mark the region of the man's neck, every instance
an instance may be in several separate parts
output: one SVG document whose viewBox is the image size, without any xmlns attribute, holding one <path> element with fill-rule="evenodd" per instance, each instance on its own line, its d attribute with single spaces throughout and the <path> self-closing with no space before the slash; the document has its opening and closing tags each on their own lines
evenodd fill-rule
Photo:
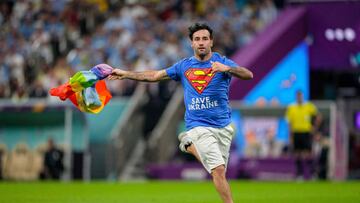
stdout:
<svg viewBox="0 0 360 203">
<path fill-rule="evenodd" d="M 212 57 L 212 52 L 210 52 L 210 53 L 206 55 L 202 58 L 198 55 L 195 55 L 195 58 L 200 61 L 202 62 L 207 61 Z"/>
</svg>

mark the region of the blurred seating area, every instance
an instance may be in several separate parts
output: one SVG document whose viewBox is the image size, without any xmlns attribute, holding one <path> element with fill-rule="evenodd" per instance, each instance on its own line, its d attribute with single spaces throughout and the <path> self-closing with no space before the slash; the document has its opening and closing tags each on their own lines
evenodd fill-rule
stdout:
<svg viewBox="0 0 360 203">
<path fill-rule="evenodd" d="M 29 148 L 29 146 L 25 143 L 18 143 L 13 150 L 7 150 L 5 145 L 0 146 L 1 168 L 1 175 L 2 179 L 11 180 L 35 180 L 39 179 L 42 172 L 44 168 L 44 156 L 46 149 L 46 145 L 41 145 L 37 148 L 33 150 Z"/>
<path fill-rule="evenodd" d="M 0 144 L 0 158 L 1 162 L 0 167 L 0 179 L 20 181 L 29 181 L 43 179 L 60 179 L 62 173 L 64 169 L 63 162 L 64 155 L 63 155 L 65 146 L 63 145 L 57 146 L 51 138 L 46 143 L 42 143 L 38 144 L 35 148 L 31 148 L 26 142 L 18 142 L 13 149 L 8 149 L 5 144 Z"/>
<path fill-rule="evenodd" d="M 67 81 L 75 71 L 86 70 L 99 63 L 106 63 L 114 67 L 135 70 L 154 69 L 165 68 L 181 58 L 191 55 L 192 50 L 188 42 L 187 27 L 195 21 L 206 21 L 214 28 L 216 37 L 214 50 L 230 56 L 247 43 L 267 24 L 273 21 L 277 15 L 277 9 L 272 0 L 211 0 L 207 1 L 195 0 L 142 1 L 132 0 L 120 1 L 94 0 L 58 0 L 54 1 L 46 0 L 42 1 L 30 0 L 5 0 L 0 2 L 0 98 L 10 98 L 15 102 L 26 101 L 29 97 L 48 98 L 47 91 L 51 88 Z M 115 96 L 124 96 L 131 95 L 137 83 L 130 81 L 118 81 L 109 83 L 109 88 Z"/>
</svg>

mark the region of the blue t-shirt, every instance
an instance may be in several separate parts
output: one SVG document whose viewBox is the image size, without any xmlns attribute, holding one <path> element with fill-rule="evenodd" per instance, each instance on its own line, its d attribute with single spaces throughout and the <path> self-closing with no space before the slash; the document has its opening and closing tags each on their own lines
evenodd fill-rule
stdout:
<svg viewBox="0 0 360 203">
<path fill-rule="evenodd" d="M 212 73 L 211 62 L 216 62 L 216 61 L 231 67 L 239 67 L 236 63 L 229 59 L 213 51 L 212 57 L 207 61 L 199 61 L 194 57 L 186 58 L 166 69 L 167 75 L 172 79 L 176 81 L 181 81 L 184 89 L 184 102 L 186 110 L 185 115 L 185 123 L 187 130 L 191 129 L 198 126 L 203 126 L 219 128 L 227 126 L 231 121 L 231 111 L 229 105 L 228 95 L 230 82 L 231 78 L 231 74 L 222 72 Z"/>
</svg>

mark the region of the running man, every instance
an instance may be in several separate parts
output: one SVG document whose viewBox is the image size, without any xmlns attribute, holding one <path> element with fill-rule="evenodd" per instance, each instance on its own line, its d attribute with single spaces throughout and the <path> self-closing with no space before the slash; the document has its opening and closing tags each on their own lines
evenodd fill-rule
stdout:
<svg viewBox="0 0 360 203">
<path fill-rule="evenodd" d="M 155 82 L 172 79 L 176 81 L 180 81 L 184 89 L 185 121 L 187 131 L 179 134 L 180 148 L 183 152 L 191 153 L 202 163 L 204 167 L 211 175 L 216 189 L 224 203 L 233 203 L 231 191 L 225 175 L 228 161 L 231 142 L 234 135 L 234 130 L 231 125 L 231 111 L 229 105 L 229 91 L 230 81 L 232 76 L 245 80 L 253 79 L 253 73 L 246 68 L 241 67 L 231 60 L 215 52 L 212 52 L 213 40 L 213 30 L 206 24 L 196 23 L 188 28 L 192 47 L 194 51 L 194 56 L 180 60 L 169 68 L 161 70 L 153 70 L 137 72 L 118 69 L 114 69 L 112 73 L 109 77 L 110 80 L 120 79 L 127 79 L 139 81 Z"/>
</svg>

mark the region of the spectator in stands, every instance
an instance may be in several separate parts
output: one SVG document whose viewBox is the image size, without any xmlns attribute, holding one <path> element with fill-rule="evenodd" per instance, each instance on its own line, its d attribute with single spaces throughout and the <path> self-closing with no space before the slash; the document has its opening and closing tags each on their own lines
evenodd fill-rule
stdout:
<svg viewBox="0 0 360 203">
<path fill-rule="evenodd" d="M 23 103 L 27 101 L 28 99 L 28 95 L 26 89 L 26 87 L 22 86 L 18 86 L 18 88 L 17 88 L 15 93 L 12 96 L 12 101 L 15 103 Z"/>
<path fill-rule="evenodd" d="M 212 52 L 213 40 L 213 30 L 206 24 L 196 23 L 189 28 L 189 36 L 194 53 L 194 56 L 181 60 L 170 67 L 162 70 L 134 71 L 129 71 L 118 69 L 114 69 L 112 74 L 108 79 L 129 79 L 139 81 L 155 82 L 172 79 L 176 81 L 181 81 L 184 88 L 184 100 L 186 111 L 185 120 L 187 131 L 179 135 L 180 145 L 180 149 L 184 152 L 193 154 L 203 165 L 207 171 L 211 174 L 215 186 L 223 201 L 227 203 L 233 202 L 229 184 L 226 179 L 225 173 L 228 161 L 231 142 L 234 135 L 234 130 L 231 124 L 231 112 L 229 107 L 228 94 L 230 82 L 232 76 L 245 80 L 253 79 L 252 72 L 216 52 Z"/>
<path fill-rule="evenodd" d="M 35 98 L 42 98 L 47 96 L 47 93 L 42 84 L 40 81 L 35 81 L 35 82 L 31 88 L 30 93 L 30 95 L 28 96 Z"/>
<path fill-rule="evenodd" d="M 8 98 L 9 92 L 9 88 L 4 84 L 0 83 L 0 98 Z"/>
<path fill-rule="evenodd" d="M 312 143 L 313 145 L 313 134 L 318 130 L 321 123 L 321 115 L 314 104 L 310 102 L 305 102 L 303 96 L 303 92 L 299 90 L 296 93 L 296 103 L 288 106 L 286 112 L 285 117 L 289 124 L 290 134 L 290 143 L 292 147 L 296 161 L 296 176 L 300 179 L 304 174 L 304 169 L 305 167 L 313 171 Z"/>
<path fill-rule="evenodd" d="M 62 173 L 64 169 L 63 162 L 63 158 L 64 154 L 63 151 L 56 147 L 54 141 L 50 138 L 48 141 L 48 148 L 46 152 L 45 151 L 44 164 L 44 172 L 45 178 L 50 179 L 56 179 L 56 180 L 60 179 Z"/>
</svg>

